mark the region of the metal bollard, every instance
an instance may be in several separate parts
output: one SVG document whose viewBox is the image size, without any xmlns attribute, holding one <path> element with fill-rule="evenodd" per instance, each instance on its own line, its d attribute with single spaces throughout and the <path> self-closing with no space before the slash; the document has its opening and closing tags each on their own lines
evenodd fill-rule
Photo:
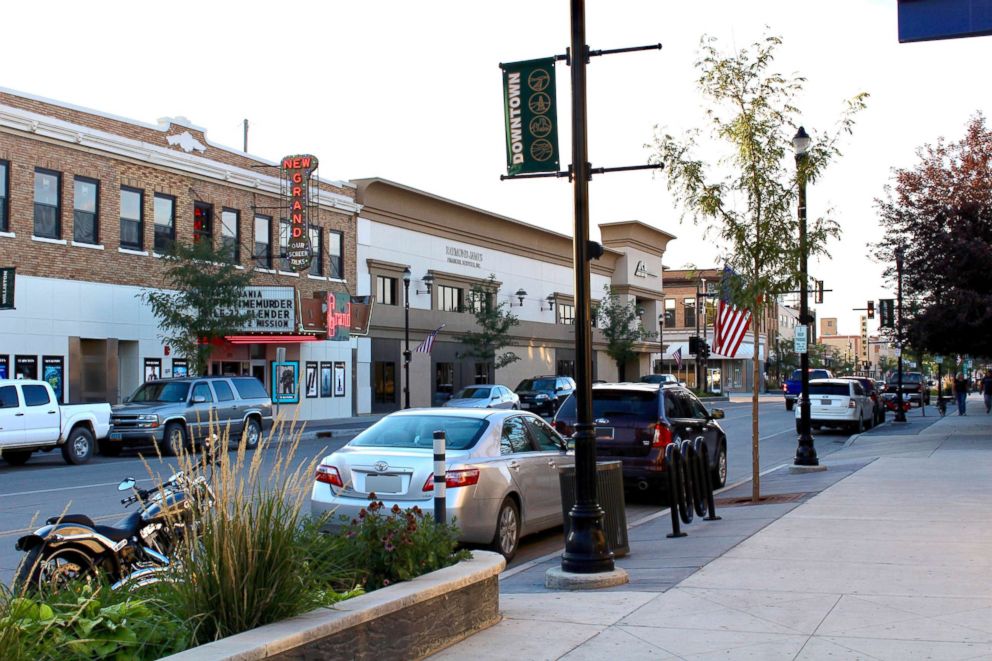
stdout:
<svg viewBox="0 0 992 661">
<path fill-rule="evenodd" d="M 708 515 L 703 518 L 708 521 L 719 520 L 722 518 L 716 515 L 714 497 L 710 472 L 708 452 L 706 444 L 699 439 L 696 440 L 697 449 L 697 453 L 700 457 L 700 462 L 702 466 L 704 478 L 704 489 L 706 497 L 706 502 L 708 510 Z"/>
<path fill-rule="evenodd" d="M 686 537 L 687 533 L 680 531 L 680 520 L 678 503 L 681 491 L 681 478 L 680 474 L 681 456 L 679 448 L 674 443 L 667 446 L 665 454 L 665 462 L 668 474 L 668 483 L 669 499 L 672 527 L 672 533 L 668 534 L 668 538 Z"/>
<path fill-rule="evenodd" d="M 443 430 L 433 432 L 434 476 L 434 522 L 441 524 L 446 523 L 446 497 L 445 493 L 446 483 L 446 436 Z"/>
</svg>

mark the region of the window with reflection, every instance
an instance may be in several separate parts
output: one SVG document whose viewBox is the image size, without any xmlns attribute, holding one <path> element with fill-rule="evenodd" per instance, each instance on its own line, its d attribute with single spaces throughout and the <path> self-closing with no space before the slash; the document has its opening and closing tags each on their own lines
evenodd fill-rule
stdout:
<svg viewBox="0 0 992 661">
<path fill-rule="evenodd" d="M 73 241 L 78 243 L 99 244 L 98 229 L 98 208 L 99 184 L 98 180 L 76 176 L 74 180 Z"/>
<path fill-rule="evenodd" d="M 137 189 L 122 186 L 120 194 L 120 248 L 142 251 L 143 219 L 143 190 Z"/>
<path fill-rule="evenodd" d="M 36 168 L 35 172 L 34 193 L 34 236 L 55 239 L 61 239 L 61 173 L 40 168 Z"/>
<path fill-rule="evenodd" d="M 157 192 L 154 197 L 154 251 L 160 254 L 166 254 L 171 251 L 175 240 L 175 197 Z"/>
</svg>

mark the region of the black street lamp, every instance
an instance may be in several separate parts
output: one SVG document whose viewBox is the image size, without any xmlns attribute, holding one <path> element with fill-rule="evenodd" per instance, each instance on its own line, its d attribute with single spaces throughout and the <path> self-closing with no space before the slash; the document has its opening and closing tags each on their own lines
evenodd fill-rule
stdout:
<svg viewBox="0 0 992 661">
<path fill-rule="evenodd" d="M 664 352 L 665 354 L 664 335 L 664 312 L 658 315 L 659 333 L 660 361 L 659 359 L 660 366 L 659 373 L 665 373 Z"/>
<path fill-rule="evenodd" d="M 896 394 L 896 411 L 893 422 L 907 422 L 905 413 L 902 393 L 903 387 L 903 364 L 902 351 L 903 347 L 902 324 L 903 315 L 902 310 L 902 277 L 904 252 L 902 246 L 898 246 L 895 250 L 895 254 L 897 273 L 897 315 L 896 327 L 898 354 L 897 358 L 898 362 L 897 371 L 898 372 Z M 923 400 L 923 392 L 921 387 L 921 408 Z"/>
<path fill-rule="evenodd" d="M 404 325 L 405 349 L 403 353 L 404 363 L 404 409 L 410 409 L 410 366 L 411 358 L 409 330 L 410 329 L 409 316 L 410 309 L 409 290 L 411 279 L 411 271 L 409 267 L 406 267 L 403 272 L 404 294 Z"/>
<path fill-rule="evenodd" d="M 808 262 L 806 198 L 806 167 L 808 156 L 808 149 L 811 139 L 801 126 L 793 138 L 798 182 L 798 206 L 800 253 L 800 324 L 806 326 L 807 347 L 800 357 L 801 382 L 800 431 L 794 465 L 801 466 L 815 466 L 819 465 L 811 430 L 809 390 L 809 346 L 808 275 Z"/>
</svg>

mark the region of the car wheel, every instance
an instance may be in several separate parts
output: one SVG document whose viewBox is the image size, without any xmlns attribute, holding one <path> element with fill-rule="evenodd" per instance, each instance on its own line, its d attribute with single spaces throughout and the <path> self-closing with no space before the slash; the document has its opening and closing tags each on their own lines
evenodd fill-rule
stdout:
<svg viewBox="0 0 992 661">
<path fill-rule="evenodd" d="M 246 421 L 243 433 L 243 440 L 247 449 L 255 449 L 258 445 L 261 439 L 261 427 L 258 421 L 254 418 L 250 418 Z"/>
<path fill-rule="evenodd" d="M 793 400 L 786 399 L 785 402 L 785 406 L 787 411 L 792 411 L 794 408 L 794 404 L 795 404 Z"/>
<path fill-rule="evenodd" d="M 78 427 L 71 431 L 68 439 L 61 447 L 61 452 L 66 463 L 72 465 L 77 465 L 87 463 L 94 453 L 94 441 L 92 433 L 86 427 Z"/>
<path fill-rule="evenodd" d="M 727 454 L 726 446 L 725 442 L 721 442 L 719 446 L 717 457 L 712 473 L 712 483 L 711 485 L 714 490 L 724 487 L 726 483 L 728 471 Z"/>
<path fill-rule="evenodd" d="M 100 455 L 111 457 L 116 457 L 120 455 L 122 451 L 122 447 L 120 445 L 107 441 L 100 441 L 98 444 Z"/>
<path fill-rule="evenodd" d="M 25 450 L 21 451 L 2 451 L 2 457 L 8 464 L 17 466 L 25 464 L 28 461 L 32 454 L 32 450 Z"/>
<path fill-rule="evenodd" d="M 863 414 L 862 413 L 859 417 L 858 421 L 853 424 L 853 429 L 854 433 L 861 433 L 865 431 L 865 426 Z"/>
<path fill-rule="evenodd" d="M 492 545 L 493 550 L 501 554 L 509 562 L 517 552 L 520 533 L 520 520 L 519 509 L 512 497 L 507 497 L 501 505 L 497 516 L 495 533 Z"/>
<path fill-rule="evenodd" d="M 169 456 L 174 456 L 179 454 L 183 448 L 187 447 L 186 430 L 179 422 L 170 422 L 165 429 L 162 448 L 161 449 L 163 454 Z"/>
</svg>

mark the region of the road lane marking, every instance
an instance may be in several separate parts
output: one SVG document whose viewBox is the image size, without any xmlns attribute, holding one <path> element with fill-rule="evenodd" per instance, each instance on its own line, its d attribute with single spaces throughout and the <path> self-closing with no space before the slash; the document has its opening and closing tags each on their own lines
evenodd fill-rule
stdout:
<svg viewBox="0 0 992 661">
<path fill-rule="evenodd" d="M 106 486 L 116 486 L 120 484 L 120 480 L 115 482 L 100 483 L 84 485 L 37 490 L 5 493 L 0 493 L 0 497 L 33 495 L 37 494 L 58 492 L 63 491 L 85 489 Z M 152 477 L 135 480 L 138 482 L 151 481 Z"/>
</svg>

